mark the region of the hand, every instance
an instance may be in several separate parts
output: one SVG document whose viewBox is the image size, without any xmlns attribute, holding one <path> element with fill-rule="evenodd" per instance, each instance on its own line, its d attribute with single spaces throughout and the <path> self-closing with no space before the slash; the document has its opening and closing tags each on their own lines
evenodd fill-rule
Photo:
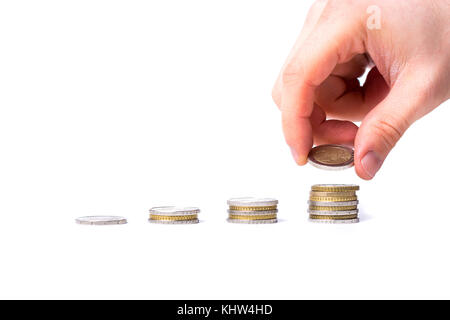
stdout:
<svg viewBox="0 0 450 320">
<path fill-rule="evenodd" d="M 340 144 L 354 144 L 356 173 L 363 179 L 372 179 L 380 168 L 387 155 L 410 125 L 450 98 L 450 0 L 329 0 L 315 1 L 309 13 L 302 31 L 279 76 L 273 90 L 273 99 L 281 110 L 284 135 L 297 163 L 303 166 L 307 161 L 307 155 L 313 144 L 335 143 Z M 367 66 L 371 68 L 365 83 L 361 87 L 357 78 L 363 74 Z M 359 129 L 352 121 L 362 121 Z"/>
</svg>

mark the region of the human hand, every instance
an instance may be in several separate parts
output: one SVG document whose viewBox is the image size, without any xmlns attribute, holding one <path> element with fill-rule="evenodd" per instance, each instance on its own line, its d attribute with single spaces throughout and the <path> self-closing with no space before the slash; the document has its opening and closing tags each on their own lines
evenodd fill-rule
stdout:
<svg viewBox="0 0 450 320">
<path fill-rule="evenodd" d="M 392 148 L 411 124 L 450 98 L 450 0 L 323 0 L 315 2 L 308 14 L 304 27 L 279 75 L 272 93 L 275 102 L 281 110 L 284 135 L 297 163 L 303 166 L 307 161 L 307 156 L 313 144 L 333 143 L 338 144 L 354 144 L 356 173 L 362 178 L 369 180 L 374 177 Z M 358 77 L 364 73 L 366 67 L 372 67 L 363 86 L 359 85 Z M 362 121 L 359 129 L 352 121 Z M 374 16 L 367 14 L 373 9 Z"/>
</svg>

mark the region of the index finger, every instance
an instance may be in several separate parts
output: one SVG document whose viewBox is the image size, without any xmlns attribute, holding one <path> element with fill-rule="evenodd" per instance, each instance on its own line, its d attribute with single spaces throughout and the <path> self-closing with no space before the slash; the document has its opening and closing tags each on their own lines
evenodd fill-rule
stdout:
<svg viewBox="0 0 450 320">
<path fill-rule="evenodd" d="M 353 34 L 359 35 L 354 24 L 350 24 L 345 20 L 336 25 L 329 22 L 321 23 L 309 36 L 301 48 L 295 48 L 288 62 L 282 75 L 281 106 L 283 129 L 286 141 L 290 147 L 297 163 L 301 166 L 307 162 L 307 157 L 313 143 L 312 129 L 310 119 L 314 102 L 314 91 L 332 72 L 337 65 L 348 61 L 357 54 L 364 53 L 364 47 L 360 37 Z"/>
</svg>

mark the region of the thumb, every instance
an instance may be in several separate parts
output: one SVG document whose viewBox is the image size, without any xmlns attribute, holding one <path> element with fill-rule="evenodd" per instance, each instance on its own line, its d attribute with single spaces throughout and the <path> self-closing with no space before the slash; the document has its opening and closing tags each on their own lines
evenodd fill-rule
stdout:
<svg viewBox="0 0 450 320">
<path fill-rule="evenodd" d="M 411 74 L 404 72 L 397 80 L 387 97 L 372 110 L 363 120 L 355 139 L 355 168 L 358 175 L 362 178 L 368 180 L 372 179 L 379 170 L 383 163 L 389 153 L 412 123 L 418 119 L 426 113 L 432 109 L 428 104 L 432 104 L 429 98 L 430 94 L 429 87 L 423 82 L 423 75 Z"/>
</svg>

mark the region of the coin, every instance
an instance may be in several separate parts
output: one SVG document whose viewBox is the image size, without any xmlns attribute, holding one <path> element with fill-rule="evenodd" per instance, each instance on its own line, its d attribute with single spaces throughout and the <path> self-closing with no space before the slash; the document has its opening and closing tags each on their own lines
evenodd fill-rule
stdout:
<svg viewBox="0 0 450 320">
<path fill-rule="evenodd" d="M 187 215 L 198 214 L 200 211 L 200 209 L 196 207 L 185 207 L 167 206 L 164 206 L 160 207 L 154 207 L 149 210 L 150 214 L 157 215 Z"/>
<path fill-rule="evenodd" d="M 199 221 L 198 219 L 188 220 L 171 220 L 173 221 L 165 220 L 157 220 L 149 219 L 150 224 L 151 223 L 158 224 L 173 224 L 171 225 L 180 224 L 195 224 L 199 223 Z"/>
<path fill-rule="evenodd" d="M 358 201 L 356 200 L 357 201 L 352 201 L 334 202 L 326 202 L 312 201 L 308 201 L 308 204 L 311 206 L 315 206 L 334 207 L 341 207 L 354 206 L 358 205 Z"/>
<path fill-rule="evenodd" d="M 226 220 L 230 223 L 245 224 L 270 224 L 277 223 L 277 219 L 273 219 L 257 220 L 248 220 L 230 219 L 230 218 Z"/>
<path fill-rule="evenodd" d="M 355 219 L 359 216 L 357 214 L 343 215 L 320 215 L 310 214 L 310 219 L 330 220 L 342 220 Z"/>
<path fill-rule="evenodd" d="M 230 214 L 229 217 L 229 219 L 246 220 L 261 220 L 276 219 L 278 215 L 274 214 L 258 215 L 240 215 Z"/>
<path fill-rule="evenodd" d="M 229 206 L 229 209 L 235 211 L 250 212 L 269 211 L 277 210 L 277 206 L 266 206 L 256 207 L 252 207 L 246 206 L 248 207 L 238 206 Z"/>
<path fill-rule="evenodd" d="M 232 198 L 227 201 L 228 206 L 241 207 L 272 207 L 277 205 L 279 201 L 273 198 L 265 198 L 247 197 L 243 197 L 241 198 Z"/>
<path fill-rule="evenodd" d="M 197 214 L 191 215 L 171 215 L 173 216 L 159 215 L 151 214 L 150 217 L 151 220 L 155 220 L 174 221 L 179 221 L 194 220 L 198 219 L 198 218 Z"/>
<path fill-rule="evenodd" d="M 355 191 L 359 190 L 359 186 L 358 185 L 348 184 L 316 184 L 311 187 L 312 192 L 313 191 L 324 192 L 340 192 Z"/>
<path fill-rule="evenodd" d="M 330 216 L 335 215 L 345 215 L 358 214 L 359 210 L 357 209 L 353 210 L 349 210 L 335 211 L 324 211 L 312 210 L 308 210 L 309 215 L 310 214 L 319 215 L 326 215 Z"/>
<path fill-rule="evenodd" d="M 83 216 L 85 217 L 80 217 L 74 220 L 79 224 L 90 225 L 110 225 L 121 224 L 125 224 L 127 223 L 127 219 L 123 217 L 117 216 Z"/>
<path fill-rule="evenodd" d="M 328 144 L 330 145 L 322 145 L 312 148 L 308 156 L 308 162 L 314 166 L 321 169 L 332 170 L 340 170 L 349 168 L 354 165 L 354 160 L 353 149 L 349 147 L 338 145 Z"/>
<path fill-rule="evenodd" d="M 316 206 L 310 205 L 309 208 L 310 210 L 323 211 L 343 211 L 356 210 L 357 208 L 357 206 L 356 205 L 352 206 Z"/>
<path fill-rule="evenodd" d="M 309 219 L 310 222 L 318 223 L 333 224 L 350 224 L 357 223 L 359 222 L 359 218 L 355 218 L 357 219 L 338 220 L 329 220 L 313 219 Z"/>
<path fill-rule="evenodd" d="M 310 193 L 310 197 L 352 197 L 356 196 L 356 191 L 350 191 L 332 192 L 325 192 L 315 191 L 311 191 Z"/>
<path fill-rule="evenodd" d="M 315 197 L 311 196 L 310 199 L 311 201 L 320 202 L 342 202 L 355 201 L 357 200 L 357 196 L 343 197 Z"/>
<path fill-rule="evenodd" d="M 278 210 L 276 208 L 275 210 L 259 211 L 246 211 L 228 210 L 229 215 L 230 214 L 238 215 L 253 216 L 263 215 L 272 214 L 277 214 Z"/>
</svg>

